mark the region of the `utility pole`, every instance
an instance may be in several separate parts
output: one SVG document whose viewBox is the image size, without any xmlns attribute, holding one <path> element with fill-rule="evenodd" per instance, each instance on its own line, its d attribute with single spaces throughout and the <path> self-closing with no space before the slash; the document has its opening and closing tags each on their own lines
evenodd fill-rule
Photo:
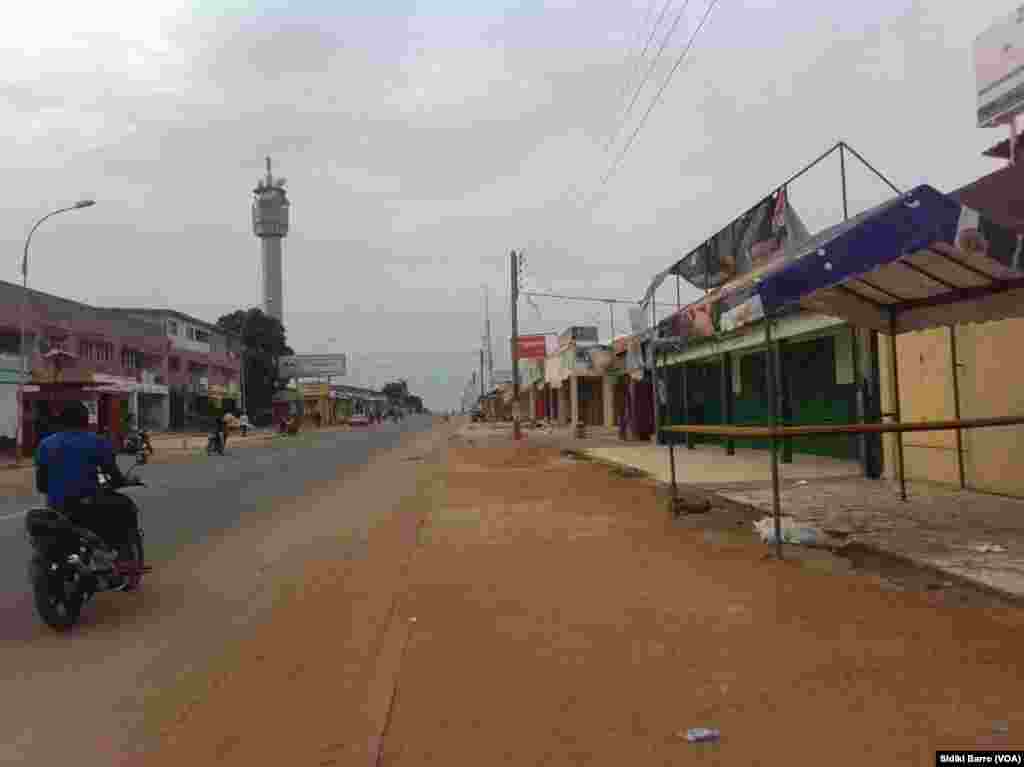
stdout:
<svg viewBox="0 0 1024 767">
<path fill-rule="evenodd" d="M 512 336 L 511 343 L 511 351 L 513 382 L 513 399 L 514 403 L 513 418 L 513 439 L 518 440 L 522 438 L 520 427 L 520 390 L 518 360 L 518 316 L 519 272 L 519 255 L 513 250 L 510 254 L 510 283 Z"/>
<path fill-rule="evenodd" d="M 494 362 L 493 357 L 492 338 L 490 317 L 489 310 L 489 295 L 486 286 L 483 286 L 484 294 L 484 312 L 485 316 L 484 331 L 484 346 L 486 357 L 486 367 L 489 383 L 493 385 Z"/>
</svg>

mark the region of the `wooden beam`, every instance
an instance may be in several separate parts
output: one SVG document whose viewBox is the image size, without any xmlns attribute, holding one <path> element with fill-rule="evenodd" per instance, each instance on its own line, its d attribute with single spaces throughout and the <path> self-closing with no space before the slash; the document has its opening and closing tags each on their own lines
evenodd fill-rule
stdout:
<svg viewBox="0 0 1024 767">
<path fill-rule="evenodd" d="M 816 425 L 781 427 L 776 428 L 755 426 L 751 427 L 739 426 L 713 425 L 670 426 L 664 430 L 683 433 L 721 435 L 744 439 L 749 438 L 765 438 L 795 436 L 804 436 L 818 434 L 870 434 L 936 431 L 1024 425 L 1024 416 L 1004 416 L 1000 417 L 909 423 L 881 423 Z"/>
</svg>

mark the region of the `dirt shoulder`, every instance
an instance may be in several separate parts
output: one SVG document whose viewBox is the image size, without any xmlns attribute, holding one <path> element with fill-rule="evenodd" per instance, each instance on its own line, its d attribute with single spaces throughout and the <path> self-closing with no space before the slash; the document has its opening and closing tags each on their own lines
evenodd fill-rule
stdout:
<svg viewBox="0 0 1024 767">
<path fill-rule="evenodd" d="M 303 582 L 238 649 L 232 664 L 211 677 L 203 695 L 162 722 L 162 747 L 145 764 L 213 763 L 259 765 L 288 763 L 329 765 L 672 764 L 702 757 L 715 764 L 862 764 L 866 753 L 900 764 L 933 763 L 936 747 L 1023 746 L 1024 714 L 1016 700 L 1024 669 L 1019 644 L 1022 610 L 934 605 L 926 594 L 888 591 L 878 580 L 802 562 L 765 559 L 765 548 L 721 525 L 711 530 L 671 521 L 653 483 L 616 475 L 599 465 L 572 462 L 553 449 L 525 445 L 469 446 L 451 442 L 442 463 L 419 462 L 417 492 L 370 529 L 366 556 L 344 562 L 325 554 L 306 569 Z M 692 745 L 681 736 L 688 727 L 721 727 L 720 744 Z"/>
</svg>

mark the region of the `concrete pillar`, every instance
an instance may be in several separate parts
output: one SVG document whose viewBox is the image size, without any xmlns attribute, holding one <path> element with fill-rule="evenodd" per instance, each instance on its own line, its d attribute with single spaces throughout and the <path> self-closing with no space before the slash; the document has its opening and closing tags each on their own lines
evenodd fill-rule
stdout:
<svg viewBox="0 0 1024 767">
<path fill-rule="evenodd" d="M 580 418 L 579 407 L 579 379 L 577 375 L 572 375 L 570 378 L 570 425 L 574 426 L 579 423 Z"/>
<path fill-rule="evenodd" d="M 602 378 L 602 398 L 604 414 L 604 426 L 611 428 L 616 427 L 614 407 L 614 383 L 611 376 L 606 374 Z"/>
</svg>

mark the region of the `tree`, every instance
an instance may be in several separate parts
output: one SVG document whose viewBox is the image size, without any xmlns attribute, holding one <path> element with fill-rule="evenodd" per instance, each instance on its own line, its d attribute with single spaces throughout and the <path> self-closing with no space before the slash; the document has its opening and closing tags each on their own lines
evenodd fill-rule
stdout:
<svg viewBox="0 0 1024 767">
<path fill-rule="evenodd" d="M 287 382 L 279 377 L 278 363 L 281 357 L 295 354 L 287 344 L 285 328 L 280 321 L 257 308 L 237 310 L 220 318 L 216 323 L 219 328 L 241 337 L 245 355 L 245 390 L 246 408 L 255 423 L 268 422 L 274 396 Z"/>
<path fill-rule="evenodd" d="M 403 404 L 409 393 L 408 388 L 408 383 L 404 378 L 399 380 L 385 384 L 382 388 L 382 392 L 389 400 L 392 405 L 399 405 Z"/>
<path fill-rule="evenodd" d="M 409 392 L 407 379 L 400 379 L 382 386 L 382 392 L 389 398 L 389 404 L 393 407 L 400 407 L 415 413 L 422 413 L 424 409 L 422 399 L 418 396 L 413 395 Z"/>
</svg>

